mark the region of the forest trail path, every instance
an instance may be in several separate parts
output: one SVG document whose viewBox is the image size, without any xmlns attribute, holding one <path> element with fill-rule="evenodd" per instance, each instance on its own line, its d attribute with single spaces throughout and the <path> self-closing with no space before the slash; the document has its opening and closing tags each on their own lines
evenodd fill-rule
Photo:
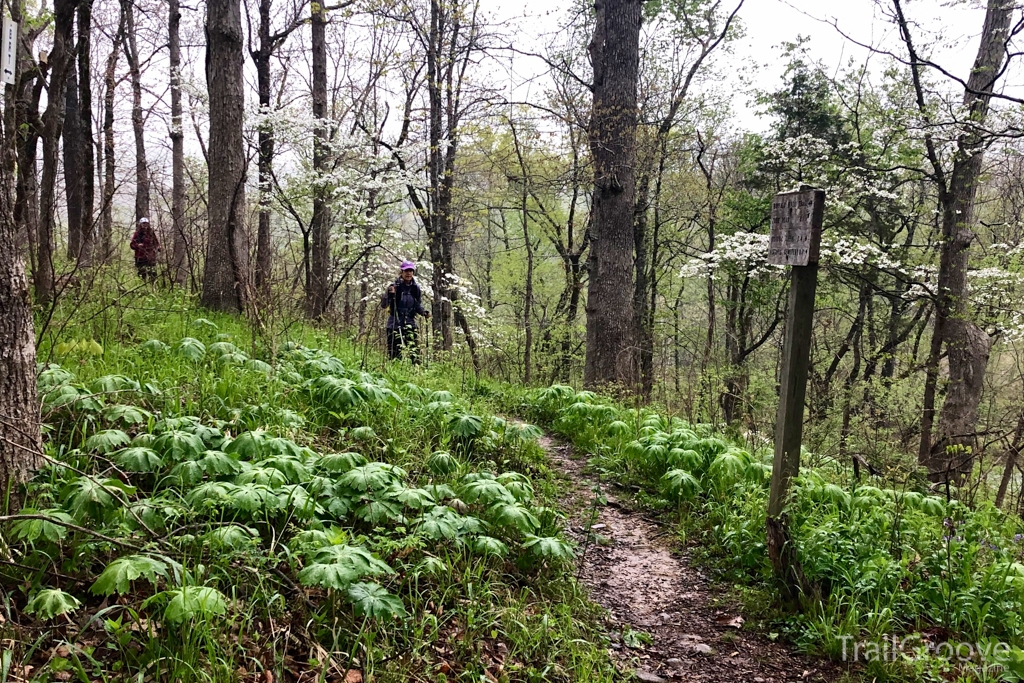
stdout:
<svg viewBox="0 0 1024 683">
<path fill-rule="evenodd" d="M 670 532 L 621 505 L 611 493 L 604 492 L 609 504 L 598 507 L 590 532 L 604 538 L 598 543 L 586 544 L 579 575 L 594 601 L 609 611 L 609 629 L 613 634 L 613 648 L 624 672 L 634 668 L 637 680 L 653 683 L 660 681 L 687 681 L 707 683 L 817 683 L 836 680 L 844 674 L 842 668 L 827 660 L 799 655 L 762 635 L 742 630 L 743 617 L 710 586 L 708 579 L 688 562 L 688 557 L 672 551 L 665 537 Z M 544 436 L 540 443 L 557 469 L 569 479 L 564 507 L 570 511 L 569 534 L 583 553 L 587 529 L 594 511 L 593 479 L 584 473 L 585 459 L 574 457 L 571 447 Z M 653 642 L 643 645 L 630 636 L 630 631 L 649 634 Z"/>
</svg>

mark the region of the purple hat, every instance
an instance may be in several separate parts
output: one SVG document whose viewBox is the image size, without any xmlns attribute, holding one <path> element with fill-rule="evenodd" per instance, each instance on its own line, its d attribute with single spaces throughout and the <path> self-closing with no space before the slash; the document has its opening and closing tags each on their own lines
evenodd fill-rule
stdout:
<svg viewBox="0 0 1024 683">
<path fill-rule="evenodd" d="M 402 271 L 409 270 L 415 270 L 415 264 L 412 262 L 407 260 L 402 262 L 400 268 Z"/>
</svg>

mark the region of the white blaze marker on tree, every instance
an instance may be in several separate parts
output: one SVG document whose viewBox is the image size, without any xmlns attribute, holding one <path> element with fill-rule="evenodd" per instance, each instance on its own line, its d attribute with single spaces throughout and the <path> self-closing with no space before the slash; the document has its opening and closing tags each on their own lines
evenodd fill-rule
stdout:
<svg viewBox="0 0 1024 683">
<path fill-rule="evenodd" d="M 791 481 L 799 472 L 802 429 L 818 267 L 818 261 L 825 192 L 802 185 L 799 191 L 777 194 L 772 203 L 770 242 L 768 260 L 770 264 L 792 266 L 774 447 L 774 458 L 767 517 L 767 549 L 775 572 L 792 597 L 807 592 L 806 582 L 792 546 L 784 510 L 789 494 Z"/>
<path fill-rule="evenodd" d="M 16 52 L 17 46 L 18 24 L 9 17 L 4 15 L 2 29 L 2 52 L 0 52 L 0 75 L 4 84 L 15 85 Z"/>
</svg>

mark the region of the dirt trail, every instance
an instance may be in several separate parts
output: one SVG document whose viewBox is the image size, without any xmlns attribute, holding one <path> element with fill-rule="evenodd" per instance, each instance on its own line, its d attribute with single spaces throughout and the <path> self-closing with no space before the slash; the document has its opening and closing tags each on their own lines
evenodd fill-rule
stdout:
<svg viewBox="0 0 1024 683">
<path fill-rule="evenodd" d="M 615 653 L 626 671 L 634 668 L 637 679 L 651 683 L 676 680 L 715 683 L 805 683 L 837 680 L 844 672 L 833 662 L 798 655 L 785 646 L 741 629 L 744 620 L 735 607 L 723 601 L 700 571 L 690 566 L 687 556 L 672 553 L 665 539 L 667 530 L 622 507 L 607 491 L 608 506 L 600 506 L 591 532 L 608 540 L 587 545 L 580 578 L 590 588 L 592 600 L 608 609 Z M 546 437 L 540 441 L 554 463 L 571 481 L 567 508 L 574 511 L 569 533 L 582 547 L 585 527 L 592 513 L 593 480 L 583 473 L 585 460 L 574 458 L 570 447 Z M 640 644 L 630 631 L 648 633 L 654 641 L 649 644 Z"/>
</svg>

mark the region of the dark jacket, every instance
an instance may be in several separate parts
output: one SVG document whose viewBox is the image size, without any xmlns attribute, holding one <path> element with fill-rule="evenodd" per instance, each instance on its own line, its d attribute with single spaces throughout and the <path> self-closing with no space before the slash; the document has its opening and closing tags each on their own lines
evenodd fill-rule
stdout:
<svg viewBox="0 0 1024 683">
<path fill-rule="evenodd" d="M 421 301 L 421 291 L 415 279 L 407 283 L 399 277 L 385 292 L 381 301 L 381 308 L 390 310 L 387 322 L 387 330 L 394 330 L 400 327 L 416 327 L 415 315 L 427 316 L 427 312 L 423 307 Z M 388 291 L 390 287 L 394 287 L 395 293 Z"/>
<path fill-rule="evenodd" d="M 154 266 L 157 261 L 157 252 L 159 248 L 159 241 L 153 228 L 147 224 L 137 229 L 131 240 L 130 247 L 135 253 L 135 260 L 137 264 Z"/>
</svg>

